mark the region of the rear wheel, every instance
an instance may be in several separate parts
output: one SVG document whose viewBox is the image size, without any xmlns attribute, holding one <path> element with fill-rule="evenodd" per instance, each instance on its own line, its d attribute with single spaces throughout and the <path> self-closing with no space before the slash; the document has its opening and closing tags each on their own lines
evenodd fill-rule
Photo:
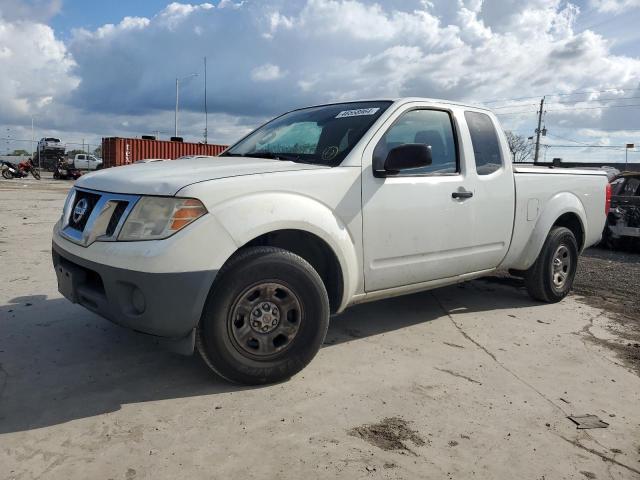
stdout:
<svg viewBox="0 0 640 480">
<path fill-rule="evenodd" d="M 287 379 L 303 369 L 313 358 L 324 341 L 329 321 L 329 304 L 326 289 L 317 272 L 302 258 L 285 250 L 269 247 L 253 247 L 240 252 L 225 265 L 218 275 L 205 306 L 198 330 L 196 345 L 199 352 L 209 367 L 229 381 L 246 384 L 263 384 Z"/>
<path fill-rule="evenodd" d="M 551 303 L 560 301 L 568 294 L 572 287 L 577 268 L 578 256 L 578 246 L 574 234 L 568 229 L 564 227 L 554 227 L 550 232 L 535 263 L 528 269 L 525 275 L 525 284 L 529 294 L 533 299 Z"/>
<path fill-rule="evenodd" d="M 2 170 L 2 177 L 9 180 L 10 179 L 14 178 L 9 170 L 9 169 L 6 168 Z"/>
</svg>

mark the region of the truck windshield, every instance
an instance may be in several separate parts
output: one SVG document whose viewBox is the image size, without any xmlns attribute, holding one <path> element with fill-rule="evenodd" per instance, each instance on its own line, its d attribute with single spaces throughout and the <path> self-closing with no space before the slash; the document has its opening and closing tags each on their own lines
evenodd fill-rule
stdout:
<svg viewBox="0 0 640 480">
<path fill-rule="evenodd" d="M 227 150 L 222 156 L 240 156 L 287 160 L 331 166 L 339 165 L 363 135 L 389 106 L 393 102 L 387 101 L 344 103 L 302 109 L 287 113 L 267 123 Z"/>
</svg>

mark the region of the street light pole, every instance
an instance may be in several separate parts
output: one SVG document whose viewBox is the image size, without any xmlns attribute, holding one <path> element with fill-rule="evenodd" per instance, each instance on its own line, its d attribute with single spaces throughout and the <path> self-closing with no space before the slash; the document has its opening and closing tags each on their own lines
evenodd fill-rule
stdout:
<svg viewBox="0 0 640 480">
<path fill-rule="evenodd" d="M 178 137 L 178 121 L 179 101 L 179 86 L 180 80 L 185 80 L 189 78 L 194 77 L 200 75 L 197 73 L 193 73 L 187 76 L 186 76 L 181 79 L 176 76 L 176 95 L 174 121 L 174 137 Z"/>
<path fill-rule="evenodd" d="M 179 80 L 180 79 L 176 78 L 176 92 L 175 99 L 176 97 L 175 105 L 174 126 L 175 127 L 174 132 L 174 137 L 178 136 L 178 108 L 179 100 Z"/>
</svg>

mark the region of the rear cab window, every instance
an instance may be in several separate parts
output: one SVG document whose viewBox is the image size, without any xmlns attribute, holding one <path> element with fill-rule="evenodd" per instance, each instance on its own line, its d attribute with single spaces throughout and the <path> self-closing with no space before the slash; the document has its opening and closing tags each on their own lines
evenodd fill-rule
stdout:
<svg viewBox="0 0 640 480">
<path fill-rule="evenodd" d="M 495 126 L 489 115 L 480 112 L 466 111 L 465 117 L 470 133 L 474 153 L 476 169 L 478 175 L 488 175 L 502 168 L 503 164 L 502 151 Z"/>
</svg>

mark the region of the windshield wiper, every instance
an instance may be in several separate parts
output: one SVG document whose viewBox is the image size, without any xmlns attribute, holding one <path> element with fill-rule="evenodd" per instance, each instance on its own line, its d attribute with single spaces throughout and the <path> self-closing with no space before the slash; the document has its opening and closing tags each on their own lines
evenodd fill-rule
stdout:
<svg viewBox="0 0 640 480">
<path fill-rule="evenodd" d="M 281 160 L 285 160 L 290 161 L 302 163 L 308 163 L 301 159 L 300 155 L 283 153 L 271 152 L 252 152 L 244 154 L 245 157 L 260 158 Z"/>
</svg>

